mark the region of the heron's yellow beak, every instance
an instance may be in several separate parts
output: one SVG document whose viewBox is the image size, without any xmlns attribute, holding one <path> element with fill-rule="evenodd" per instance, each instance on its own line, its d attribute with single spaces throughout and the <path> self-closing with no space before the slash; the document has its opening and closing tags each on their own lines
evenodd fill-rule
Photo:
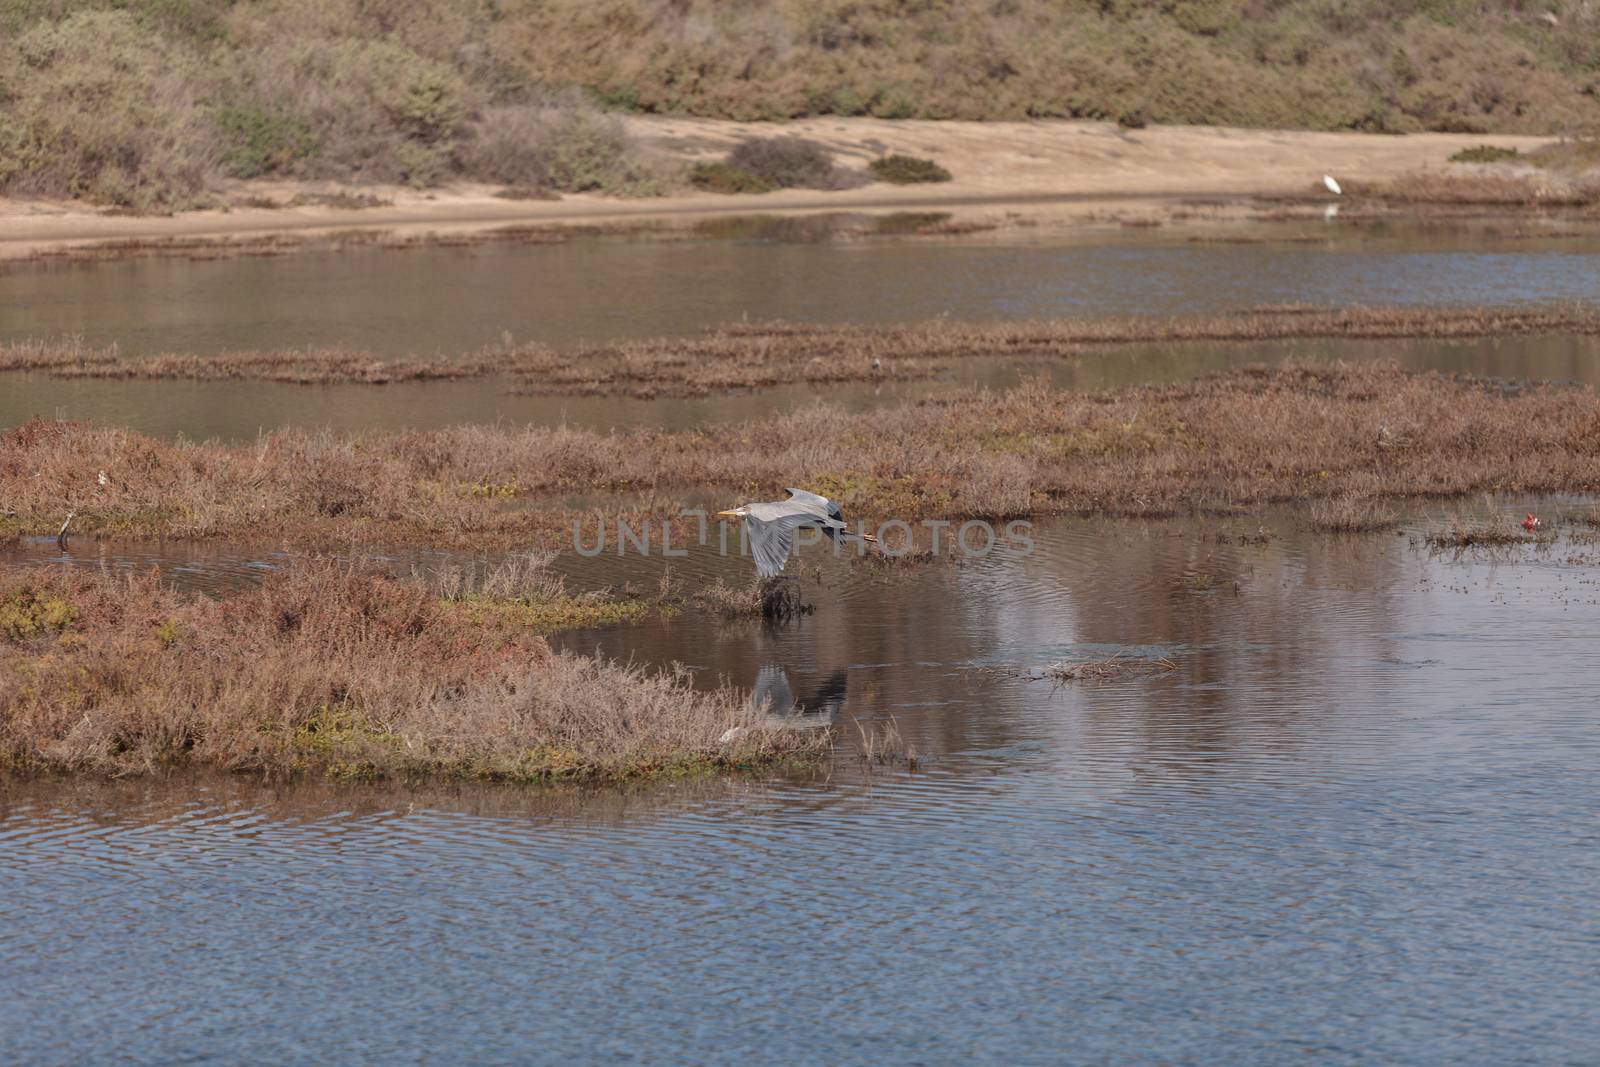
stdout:
<svg viewBox="0 0 1600 1067">
<path fill-rule="evenodd" d="M 864 532 L 859 535 L 865 542 L 876 544 L 878 540 L 874 535 Z"/>
<path fill-rule="evenodd" d="M 736 518 L 739 517 L 737 512 L 732 510 L 724 510 L 717 513 L 718 517 L 732 517 Z"/>
</svg>

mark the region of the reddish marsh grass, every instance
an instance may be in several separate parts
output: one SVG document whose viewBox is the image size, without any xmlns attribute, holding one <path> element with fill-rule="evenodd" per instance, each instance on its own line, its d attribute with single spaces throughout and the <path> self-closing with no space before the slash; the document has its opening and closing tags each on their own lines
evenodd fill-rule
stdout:
<svg viewBox="0 0 1600 1067">
<path fill-rule="evenodd" d="M 470 603 L 441 600 L 421 583 L 314 561 L 268 578 L 261 586 L 215 599 L 180 594 L 151 576 L 119 577 L 55 570 L 0 573 L 0 765 L 126 774 L 184 765 L 285 774 L 300 772 L 359 778 L 448 776 L 490 781 L 604 780 L 758 766 L 821 756 L 829 740 L 757 720 L 744 694 L 734 690 L 697 691 L 683 673 L 653 673 L 553 651 L 514 614 L 473 611 Z M 735 725 L 747 727 L 733 747 L 718 738 Z"/>
<path fill-rule="evenodd" d="M 0 532 L 55 533 L 68 510 L 76 510 L 73 531 L 192 537 L 250 534 L 307 543 L 388 540 L 446 544 L 571 546 L 574 520 L 596 521 L 595 504 L 574 508 L 572 498 L 616 501 L 620 510 L 666 517 L 707 493 L 744 499 L 797 483 L 828 495 L 862 518 L 1001 517 L 1056 513 L 1152 516 L 1293 501 L 1453 496 L 1482 491 L 1572 492 L 1600 490 L 1600 398 L 1588 388 L 1543 386 L 1507 391 L 1483 381 L 1405 372 L 1392 364 L 1290 364 L 1247 368 L 1179 384 L 1095 393 L 1061 391 L 1035 380 L 1005 391 L 973 391 L 861 413 L 824 405 L 750 422 L 691 430 L 598 432 L 567 427 L 458 426 L 437 431 L 351 435 L 286 429 L 243 445 L 158 440 L 124 430 L 36 420 L 0 435 Z M 676 519 L 675 542 L 682 545 L 692 524 Z"/>
<path fill-rule="evenodd" d="M 1531 308 L 1323 308 L 1288 306 L 1222 314 L 1140 318 L 1090 318 L 969 325 L 946 321 L 883 327 L 813 326 L 782 323 L 730 324 L 700 336 L 629 341 L 559 350 L 534 344 L 518 345 L 509 340 L 451 360 L 416 359 L 382 360 L 370 353 L 342 348 L 136 356 L 75 341 L 0 343 L 0 372 L 36 372 L 58 377 L 169 380 L 251 379 L 296 384 L 368 384 L 508 376 L 516 393 L 696 397 L 788 385 L 923 379 L 943 374 L 967 360 L 1073 358 L 1090 349 L 1119 345 L 1194 342 L 1259 342 L 1317 338 L 1373 339 L 1408 338 L 1453 339 L 1536 334 L 1600 335 L 1600 312 L 1574 304 Z"/>
</svg>

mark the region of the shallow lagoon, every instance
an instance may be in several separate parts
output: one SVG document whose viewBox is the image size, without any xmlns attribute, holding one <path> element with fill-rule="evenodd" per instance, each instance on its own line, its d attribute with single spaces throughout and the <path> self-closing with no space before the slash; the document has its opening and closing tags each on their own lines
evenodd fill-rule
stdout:
<svg viewBox="0 0 1600 1067">
<path fill-rule="evenodd" d="M 1559 520 L 1588 501 L 1500 499 L 1412 507 L 1401 531 L 1351 537 L 1312 534 L 1297 511 L 1190 520 L 1038 523 L 1032 552 L 889 568 L 808 551 L 798 571 L 817 613 L 775 628 L 691 611 L 636 626 L 563 635 L 564 646 L 652 663 L 686 662 L 706 680 L 773 681 L 837 714 L 841 753 L 825 774 L 766 782 L 697 780 L 604 794 L 272 784 L 243 779 L 0 782 L 0 1058 L 10 1062 L 985 1062 L 1583 1062 L 1595 1048 L 1600 728 L 1600 552 L 1585 526 Z M 1460 273 L 1427 257 L 1501 257 L 1497 251 L 1283 247 L 1151 251 L 1137 307 L 1108 282 L 1083 300 L 1090 311 L 1210 309 L 1287 300 L 1502 300 L 1593 293 L 1590 259 L 1562 244 Z M 122 312 L 64 311 L 5 276 L 7 332 L 63 327 L 192 349 L 221 322 L 219 345 L 292 343 L 277 328 L 302 307 L 308 330 L 337 326 L 284 279 L 328 266 L 289 258 L 200 264 L 142 261 L 61 268 L 101 279 Z M 255 386 L 222 403 L 218 387 L 4 380 L 5 417 L 49 403 L 166 433 L 241 435 L 288 420 L 356 426 L 476 418 L 490 383 L 351 391 Z M 207 589 L 252 580 L 282 560 L 271 545 L 119 545 L 29 540 L 3 550 L 9 565 L 163 566 L 176 580 Z M 1503 375 L 1600 380 L 1590 344 L 1368 347 Z M 457 350 L 478 326 L 468 303 L 441 302 L 436 342 L 389 292 L 345 298 L 352 344 L 411 331 L 415 350 Z M 1184 374 L 1242 357 L 1239 350 L 1115 352 L 1056 367 L 1059 382 L 1087 387 Z M 1422 541 L 1440 523 L 1531 508 L 1561 532 L 1546 544 L 1441 555 Z M 610 425 L 714 419 L 810 400 L 800 391 L 681 404 L 602 400 L 583 418 Z M 871 307 L 926 314 L 938 278 L 989 277 L 957 253 L 885 245 L 924 285 L 859 294 Z M 878 247 L 755 245 L 713 245 L 701 268 L 744 277 L 762 254 L 777 264 L 824 256 L 842 286 Z M 496 280 L 540 291 L 492 252 L 396 253 L 396 271 L 431 261 L 445 291 L 468 295 Z M 1168 658 L 1174 669 L 1061 685 L 1034 675 L 1049 663 L 1119 655 Z M 574 585 L 655 584 L 662 558 L 561 559 Z M 863 766 L 854 739 L 891 720 L 920 754 L 916 770 Z M 749 293 L 790 293 L 756 315 L 850 319 L 851 305 L 751 281 Z M 739 312 L 717 303 L 669 320 L 639 288 L 638 333 L 692 329 Z M 687 585 L 744 578 L 748 563 L 699 549 L 671 565 Z M 1058 255 L 1091 280 L 1128 251 L 979 250 L 998 264 Z M 674 279 L 704 248 L 633 247 L 641 279 Z M 586 257 L 618 254 L 558 245 L 568 295 L 604 291 Z M 207 286 L 236 285 L 244 269 L 259 271 L 237 306 L 208 310 Z M 490 411 L 514 420 L 590 410 L 571 400 Z M 1042 315 L 1068 306 L 1041 283 L 1017 307 Z M 191 299 L 138 272 L 190 272 Z M 357 289 L 392 268 L 347 259 Z M 1224 259 L 1257 281 L 1232 290 Z M 141 305 L 152 319 L 144 335 L 126 316 Z"/>
</svg>

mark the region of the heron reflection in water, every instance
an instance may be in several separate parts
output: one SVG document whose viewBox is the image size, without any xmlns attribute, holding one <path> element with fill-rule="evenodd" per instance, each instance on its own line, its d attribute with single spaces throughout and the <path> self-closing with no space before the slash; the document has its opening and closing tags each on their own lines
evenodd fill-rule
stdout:
<svg viewBox="0 0 1600 1067">
<path fill-rule="evenodd" d="M 752 691 L 751 707 L 764 717 L 759 725 L 778 725 L 792 729 L 818 729 L 833 725 L 845 701 L 848 687 L 848 672 L 842 668 L 835 671 L 813 689 L 798 695 L 784 668 L 774 663 L 760 668 Z M 735 741 L 748 734 L 750 727 L 734 727 L 721 737 L 722 744 Z"/>
</svg>

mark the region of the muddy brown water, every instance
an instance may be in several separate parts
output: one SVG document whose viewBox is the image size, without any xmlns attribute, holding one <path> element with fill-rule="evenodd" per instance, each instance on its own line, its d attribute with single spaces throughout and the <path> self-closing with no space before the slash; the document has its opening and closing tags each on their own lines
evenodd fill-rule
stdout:
<svg viewBox="0 0 1600 1067">
<path fill-rule="evenodd" d="M 835 717 L 841 751 L 823 775 L 762 781 L 695 781 L 600 793 L 272 784 L 236 777 L 104 781 L 0 778 L 0 1063 L 1239 1063 L 1583 1063 L 1600 1047 L 1600 778 L 1600 551 L 1585 526 L 1557 521 L 1590 501 L 1505 497 L 1411 507 L 1401 530 L 1351 537 L 1312 534 L 1296 510 L 1207 520 L 1038 522 L 1032 549 L 891 569 L 806 549 L 794 569 L 817 612 L 774 628 L 690 611 L 636 625 L 561 635 L 563 647 L 723 678 Z M 281 343 L 338 326 L 448 351 L 530 307 L 556 335 L 598 337 L 607 322 L 659 334 L 738 314 L 724 287 L 744 285 L 753 315 L 876 320 L 984 294 L 995 313 L 1042 314 L 1079 299 L 1090 311 L 1212 309 L 1292 299 L 1533 299 L 1593 293 L 1595 250 L 1400 245 L 1354 248 L 974 249 L 743 245 L 446 250 L 344 260 L 349 289 L 313 256 L 202 264 L 154 260 L 45 271 L 20 303 L 15 272 L 0 278 L 7 319 L 116 331 L 143 315 L 160 347 Z M 805 389 L 696 402 L 506 400 L 487 383 L 372 389 L 60 382 L 0 379 L 0 423 L 28 405 L 52 404 L 165 433 L 243 435 L 287 421 L 371 427 L 502 416 L 673 425 L 810 401 Z M 0 546 L 0 565 L 161 566 L 175 581 L 208 591 L 255 580 L 288 558 L 269 545 L 116 544 L 77 539 Z M 1598 380 L 1592 345 L 1549 339 L 1493 345 L 1387 345 L 1369 352 L 1511 376 Z M 1064 384 L 1117 384 L 1186 374 L 1261 355 L 1218 346 L 1108 353 L 1052 370 Z M 1560 533 L 1546 544 L 1458 554 L 1429 550 L 1427 529 L 1533 509 Z M 668 560 L 613 552 L 557 562 L 575 586 L 655 585 Z M 1051 663 L 1118 656 L 1169 659 L 1174 668 L 1060 685 L 1038 675 Z M 892 720 L 922 757 L 917 770 L 862 767 L 853 739 Z M 687 585 L 748 580 L 749 562 L 697 546 L 669 565 Z M 830 394 L 862 405 L 933 383 Z M 395 567 L 460 561 L 456 554 L 395 555 Z M 697 311 L 668 300 L 714 278 Z"/>
</svg>

